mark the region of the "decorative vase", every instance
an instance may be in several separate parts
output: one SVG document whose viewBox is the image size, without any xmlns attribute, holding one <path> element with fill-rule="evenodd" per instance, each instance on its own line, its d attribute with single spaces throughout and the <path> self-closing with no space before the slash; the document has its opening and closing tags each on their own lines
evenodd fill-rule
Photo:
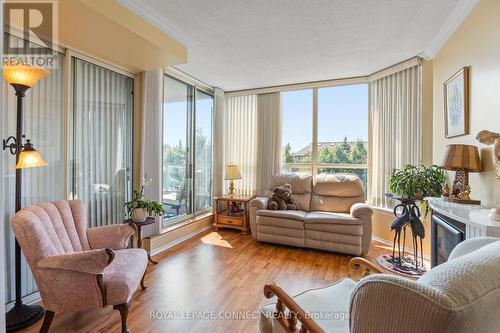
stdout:
<svg viewBox="0 0 500 333">
<path fill-rule="evenodd" d="M 131 214 L 131 218 L 133 222 L 143 222 L 146 220 L 148 213 L 146 209 L 142 208 L 137 208 L 133 209 Z"/>
</svg>

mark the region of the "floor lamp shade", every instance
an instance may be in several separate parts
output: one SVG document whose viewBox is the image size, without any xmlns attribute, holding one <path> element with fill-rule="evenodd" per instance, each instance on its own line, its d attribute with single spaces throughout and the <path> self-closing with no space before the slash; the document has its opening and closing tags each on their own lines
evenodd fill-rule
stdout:
<svg viewBox="0 0 500 333">
<path fill-rule="evenodd" d="M 45 166 L 49 165 L 43 159 L 39 152 L 35 150 L 28 139 L 24 148 L 19 155 L 19 159 L 16 165 L 16 169 L 20 169 L 38 167 Z"/>
<path fill-rule="evenodd" d="M 4 78 L 8 83 L 12 85 L 17 84 L 29 87 L 31 87 L 37 83 L 41 79 L 47 76 L 50 73 L 46 70 L 31 66 L 24 66 L 18 65 L 14 66 L 8 65 L 4 65 Z"/>
</svg>

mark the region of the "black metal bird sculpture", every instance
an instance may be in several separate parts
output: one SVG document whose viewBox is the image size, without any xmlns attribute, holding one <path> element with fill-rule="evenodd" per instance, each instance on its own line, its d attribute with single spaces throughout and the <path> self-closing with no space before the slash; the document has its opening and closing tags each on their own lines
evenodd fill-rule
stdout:
<svg viewBox="0 0 500 333">
<path fill-rule="evenodd" d="M 420 218 L 421 214 L 419 209 L 417 205 L 413 204 L 411 207 L 410 212 L 409 222 L 412 232 L 414 247 L 415 270 L 418 270 L 418 247 L 419 245 L 417 241 L 417 236 L 420 241 L 420 246 L 421 264 L 423 267 L 423 250 L 422 241 L 425 236 L 425 229 L 423 224 Z"/>
<path fill-rule="evenodd" d="M 398 204 L 394 209 L 394 215 L 398 217 L 392 222 L 390 229 L 391 231 L 395 230 L 395 234 L 393 246 L 393 260 L 395 260 L 395 255 L 396 239 L 398 244 L 398 249 L 399 263 L 401 266 L 402 261 L 400 241 L 401 231 L 403 231 L 403 257 L 404 255 L 405 241 L 406 231 L 406 227 L 409 222 L 410 212 L 406 205 L 402 204 Z M 402 210 L 398 213 L 398 209 Z"/>
</svg>

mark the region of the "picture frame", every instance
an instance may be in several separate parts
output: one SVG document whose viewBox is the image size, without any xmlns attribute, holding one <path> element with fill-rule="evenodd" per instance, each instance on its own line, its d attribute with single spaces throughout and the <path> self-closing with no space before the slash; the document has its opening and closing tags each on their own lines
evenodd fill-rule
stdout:
<svg viewBox="0 0 500 333">
<path fill-rule="evenodd" d="M 450 77 L 443 85 L 444 92 L 445 124 L 445 137 L 450 138 L 469 134 L 469 67 L 467 66 L 461 69 Z"/>
</svg>

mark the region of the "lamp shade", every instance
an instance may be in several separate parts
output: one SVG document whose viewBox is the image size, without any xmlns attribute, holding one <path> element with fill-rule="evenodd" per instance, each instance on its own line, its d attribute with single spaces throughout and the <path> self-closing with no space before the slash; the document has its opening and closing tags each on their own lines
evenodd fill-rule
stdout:
<svg viewBox="0 0 500 333">
<path fill-rule="evenodd" d="M 481 172 L 482 170 L 479 154 L 478 147 L 471 145 L 453 144 L 447 146 L 447 152 L 445 157 L 443 163 L 442 167 L 447 170 L 465 170 L 469 172 Z"/>
<path fill-rule="evenodd" d="M 4 65 L 4 79 L 10 84 L 17 84 L 26 86 L 31 87 L 37 83 L 41 79 L 47 76 L 50 73 L 46 70 L 32 66 L 18 65 L 10 66 L 12 65 Z"/>
<path fill-rule="evenodd" d="M 237 165 L 233 164 L 230 164 L 226 166 L 225 175 L 225 179 L 228 180 L 235 180 L 242 179 L 242 177 L 239 169 Z"/>
<path fill-rule="evenodd" d="M 18 162 L 16 165 L 16 169 L 20 169 L 36 167 L 44 166 L 48 165 L 43 159 L 38 151 L 35 150 L 28 139 L 24 148 L 20 153 Z"/>
</svg>

